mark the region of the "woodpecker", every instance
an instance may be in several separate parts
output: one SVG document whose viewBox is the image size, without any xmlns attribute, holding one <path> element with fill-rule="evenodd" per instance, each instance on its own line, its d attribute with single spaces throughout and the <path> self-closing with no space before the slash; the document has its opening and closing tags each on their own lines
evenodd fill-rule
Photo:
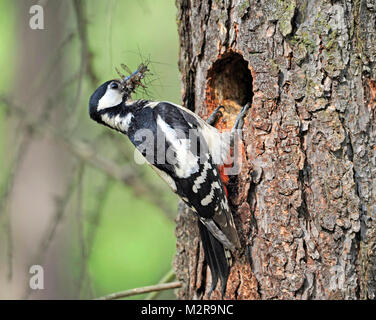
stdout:
<svg viewBox="0 0 376 320">
<path fill-rule="evenodd" d="M 146 159 L 148 163 L 181 199 L 189 206 L 197 217 L 198 226 L 206 260 L 211 271 L 212 281 L 209 296 L 216 287 L 219 277 L 221 281 L 222 297 L 225 291 L 231 264 L 231 254 L 241 247 L 238 234 L 228 202 L 226 189 L 220 174 L 219 167 L 228 158 L 230 146 L 228 139 L 224 139 L 219 131 L 213 125 L 220 113 L 221 105 L 216 109 L 206 122 L 195 113 L 184 107 L 170 102 L 143 100 L 131 100 L 131 94 L 140 83 L 147 69 L 143 64 L 130 76 L 103 82 L 91 96 L 89 102 L 89 114 L 91 118 L 100 124 L 111 128 L 127 136 L 133 144 Z M 243 123 L 243 118 L 249 108 L 248 104 L 242 108 L 235 122 L 234 128 L 239 129 Z"/>
</svg>

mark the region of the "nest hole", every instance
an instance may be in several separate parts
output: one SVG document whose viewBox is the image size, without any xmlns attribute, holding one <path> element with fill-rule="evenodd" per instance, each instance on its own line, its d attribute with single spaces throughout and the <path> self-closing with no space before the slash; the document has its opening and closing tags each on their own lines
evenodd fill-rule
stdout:
<svg viewBox="0 0 376 320">
<path fill-rule="evenodd" d="M 206 90 L 206 104 L 208 115 L 219 105 L 223 105 L 225 108 L 223 116 L 216 126 L 220 129 L 230 128 L 233 126 L 236 116 L 244 105 L 249 102 L 252 102 L 253 94 L 252 86 L 253 80 L 251 72 L 248 67 L 248 62 L 238 53 L 231 52 L 223 55 L 213 65 L 208 72 L 208 76 Z"/>
</svg>

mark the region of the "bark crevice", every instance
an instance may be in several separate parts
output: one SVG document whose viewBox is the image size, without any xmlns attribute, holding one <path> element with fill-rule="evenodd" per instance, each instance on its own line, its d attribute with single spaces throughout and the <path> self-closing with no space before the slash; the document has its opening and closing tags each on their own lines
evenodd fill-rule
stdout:
<svg viewBox="0 0 376 320">
<path fill-rule="evenodd" d="M 226 297 L 233 299 L 343 299 L 376 298 L 376 187 L 373 181 L 376 174 L 376 127 L 375 123 L 376 103 L 376 29 L 375 18 L 376 6 L 365 0 L 340 2 L 280 0 L 253 2 L 247 0 L 211 1 L 208 6 L 186 0 L 176 0 L 183 23 L 179 27 L 181 42 L 180 67 L 182 71 L 183 101 L 185 105 L 194 106 L 199 115 L 208 115 L 218 104 L 224 104 L 230 112 L 225 113 L 218 126 L 220 130 L 230 128 L 242 103 L 252 101 L 252 107 L 245 121 L 243 167 L 238 177 L 231 180 L 230 201 L 237 227 L 244 236 L 242 240 L 245 250 L 236 257 L 232 268 Z M 251 97 L 243 101 L 239 97 L 244 96 L 242 86 L 248 88 Z M 178 224 L 177 229 L 189 230 L 189 222 Z M 185 29 L 196 25 L 204 27 L 198 32 Z M 192 298 L 190 294 L 181 289 L 179 297 Z M 189 239 L 194 239 L 198 235 L 190 232 Z M 189 15 L 200 7 L 199 14 Z M 241 74 L 237 81 L 232 73 Z M 214 292 L 211 298 L 221 297 Z M 175 266 L 181 271 L 185 265 Z M 180 237 L 178 244 L 187 239 Z"/>
</svg>

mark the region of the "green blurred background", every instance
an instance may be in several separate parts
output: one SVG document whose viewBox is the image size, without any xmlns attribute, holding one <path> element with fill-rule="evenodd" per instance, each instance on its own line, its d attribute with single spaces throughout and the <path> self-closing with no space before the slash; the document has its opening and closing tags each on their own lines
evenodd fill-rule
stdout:
<svg viewBox="0 0 376 320">
<path fill-rule="evenodd" d="M 164 210 L 129 186 L 115 179 L 110 179 L 97 168 L 79 161 L 48 134 L 32 134 L 22 124 L 23 113 L 34 117 L 34 126 L 51 126 L 74 141 L 82 141 L 93 147 L 102 158 L 112 161 L 121 167 L 134 164 L 133 151 L 125 137 L 115 134 L 91 121 L 88 116 L 88 98 L 99 84 L 117 76 L 114 67 L 124 62 L 133 70 L 145 59 L 151 59 L 152 74 L 149 79 L 148 96 L 141 92 L 138 97 L 181 103 L 178 67 L 178 40 L 175 3 L 171 0 L 122 0 L 52 1 L 0 0 L 0 67 L 0 96 L 5 98 L 0 104 L 0 177 L 3 204 L 7 188 L 11 186 L 6 205 L 1 206 L 0 219 L 2 229 L 0 240 L 0 299 L 16 299 L 26 297 L 33 299 L 94 298 L 114 292 L 157 283 L 171 269 L 175 248 L 174 223 Z M 136 169 L 141 181 L 161 192 L 161 200 L 175 213 L 178 200 L 149 167 Z M 82 70 L 82 42 L 77 21 L 77 3 L 84 12 L 88 46 L 92 59 L 90 63 L 98 80 L 95 85 Z M 45 290 L 28 292 L 29 267 L 32 263 L 41 264 L 45 271 Z M 45 30 L 31 30 L 28 25 L 30 5 L 40 3 L 45 9 Z M 72 191 L 55 229 L 51 228 L 56 220 L 56 208 L 68 190 Z M 32 135 L 27 150 L 17 153 L 17 143 L 28 134 Z M 22 114 L 15 115 L 8 100 L 18 101 Z M 41 116 L 40 104 L 52 107 L 49 117 Z M 161 298 L 174 298 L 173 291 L 162 293 Z M 20 153 L 22 157 L 19 165 L 13 168 Z M 41 47 L 35 47 L 35 42 L 42 43 Z M 134 296 L 138 299 L 145 296 Z"/>
</svg>

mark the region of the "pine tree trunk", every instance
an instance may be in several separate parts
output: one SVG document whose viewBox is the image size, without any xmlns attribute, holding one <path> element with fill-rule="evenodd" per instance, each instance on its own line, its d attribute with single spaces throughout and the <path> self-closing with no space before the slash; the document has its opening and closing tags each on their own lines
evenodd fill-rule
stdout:
<svg viewBox="0 0 376 320">
<path fill-rule="evenodd" d="M 376 299 L 376 71 L 376 2 L 372 0 L 343 1 L 277 0 L 265 1 L 229 0 L 177 0 L 180 47 L 180 69 L 182 76 L 182 103 L 205 118 L 218 105 L 224 105 L 227 109 L 217 128 L 230 128 L 241 105 L 251 101 L 252 107 L 245 120 L 243 161 L 241 174 L 230 179 L 229 194 L 231 206 L 244 249 L 236 255 L 227 286 L 226 299 Z M 207 293 L 210 287 L 210 272 L 205 262 L 194 215 L 181 205 L 176 227 L 177 249 L 174 266 L 178 278 L 185 285 L 177 293 L 179 299 L 208 299 Z M 221 298 L 218 286 L 211 299 Z"/>
</svg>

